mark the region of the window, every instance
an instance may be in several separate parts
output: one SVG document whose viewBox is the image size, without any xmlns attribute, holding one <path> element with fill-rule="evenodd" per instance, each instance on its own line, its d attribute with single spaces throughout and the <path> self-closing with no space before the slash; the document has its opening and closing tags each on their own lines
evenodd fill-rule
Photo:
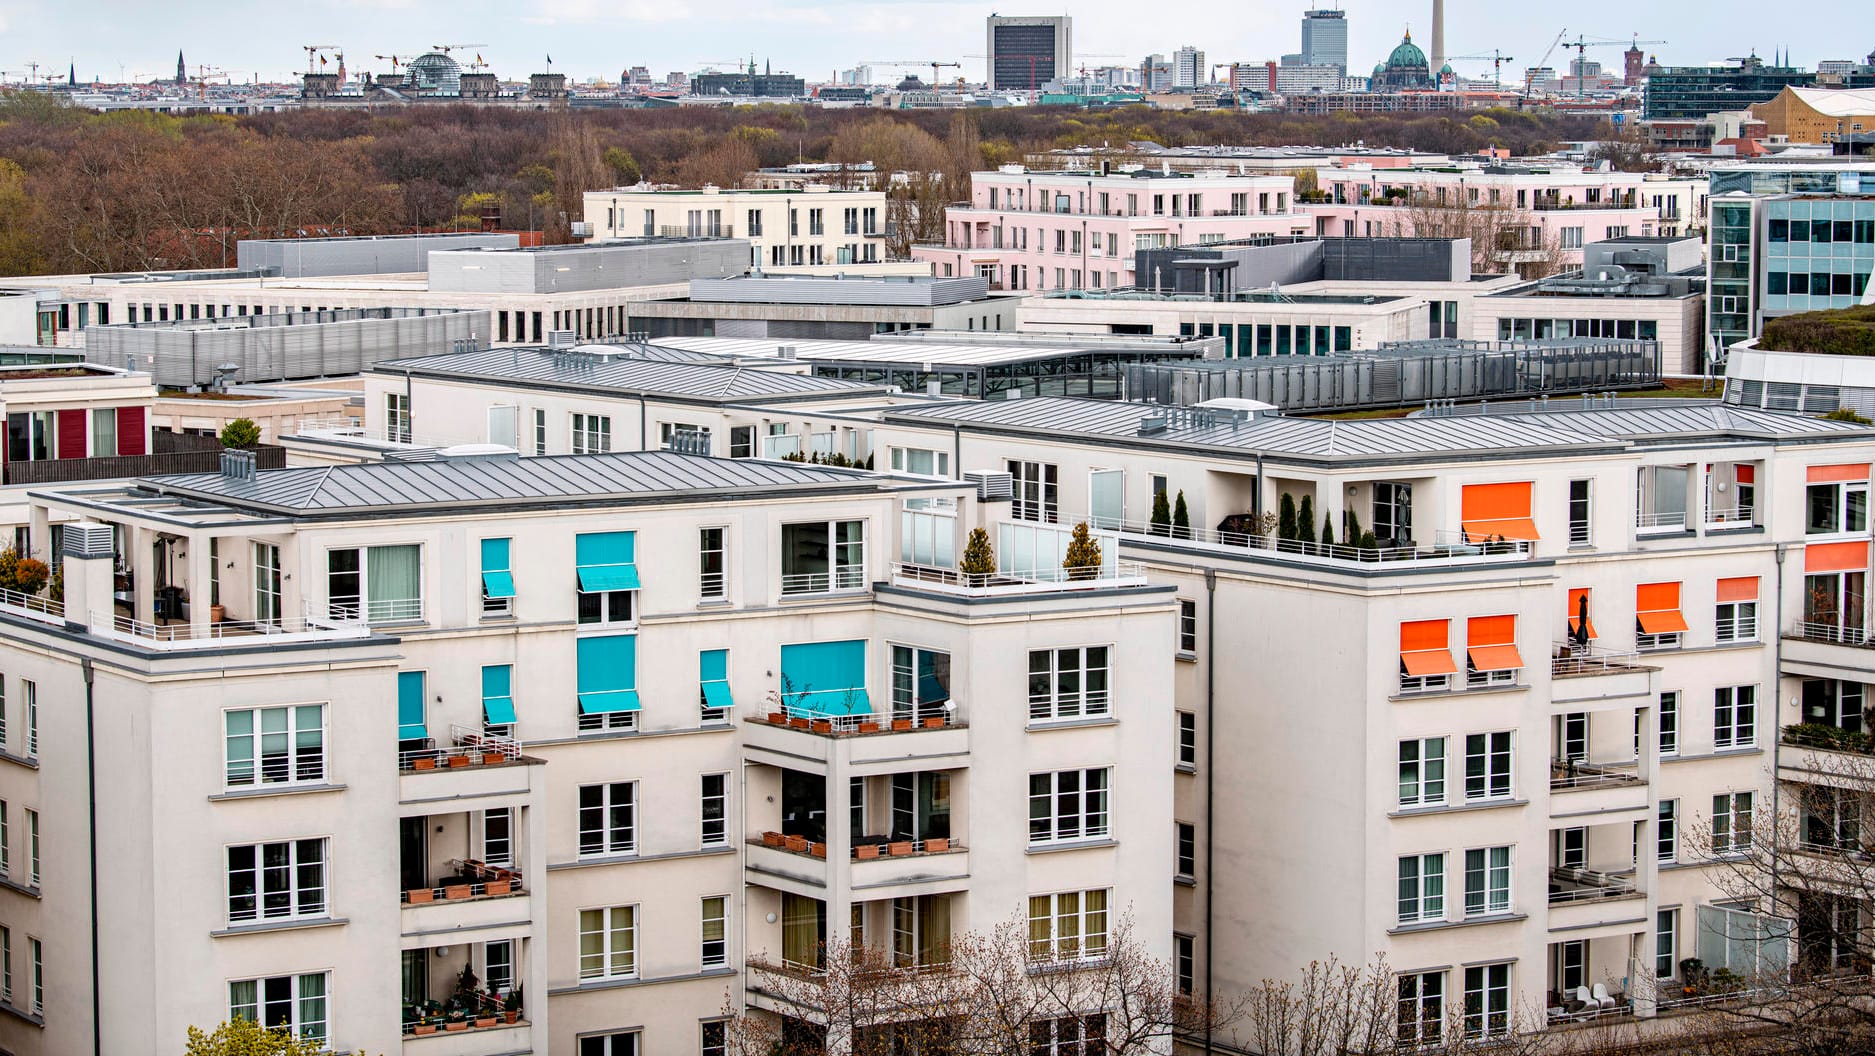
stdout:
<svg viewBox="0 0 1875 1056">
<path fill-rule="evenodd" d="M 609 416 L 575 413 L 571 416 L 572 454 L 604 453 L 611 451 L 611 421 Z"/>
<path fill-rule="evenodd" d="M 1802 723 L 1829 726 L 1852 733 L 1861 732 L 1864 726 L 1863 707 L 1865 692 L 1862 683 L 1829 679 L 1804 679 L 1801 689 Z"/>
<path fill-rule="evenodd" d="M 1753 802 L 1754 793 L 1746 791 L 1718 794 L 1713 797 L 1712 821 L 1712 850 L 1715 855 L 1734 855 L 1750 851 Z"/>
<path fill-rule="evenodd" d="M 911 721 L 916 724 L 930 718 L 945 719 L 949 713 L 947 706 L 951 703 L 952 661 L 949 653 L 898 645 L 892 647 L 892 718 Z"/>
<path fill-rule="evenodd" d="M 1406 483 L 1388 482 L 1376 482 L 1374 486 L 1372 510 L 1373 530 L 1378 544 L 1383 548 L 1409 545 L 1413 537 L 1412 508 L 1412 486 Z"/>
<path fill-rule="evenodd" d="M 1515 685 L 1522 666 L 1522 660 L 1516 645 L 1516 618 L 1513 614 L 1468 618 L 1467 685 L 1472 687 Z"/>
<path fill-rule="evenodd" d="M 40 816 L 37 810 L 27 808 L 24 813 L 27 825 L 29 864 L 28 883 L 30 887 L 39 888 L 41 879 L 41 841 Z"/>
<path fill-rule="evenodd" d="M 699 549 L 700 569 L 699 592 L 702 599 L 721 599 L 726 597 L 725 529 L 721 527 L 704 527 L 699 530 Z"/>
<path fill-rule="evenodd" d="M 323 781 L 324 775 L 323 731 L 324 704 L 312 704 L 226 711 L 224 715 L 225 741 L 225 779 L 228 787 Z"/>
<path fill-rule="evenodd" d="M 1403 924 L 1445 920 L 1445 857 L 1443 853 L 1402 856 L 1398 862 L 1398 923 Z"/>
<path fill-rule="evenodd" d="M 1449 620 L 1422 620 L 1403 622 L 1400 627 L 1400 690 L 1402 694 L 1441 692 L 1450 689 L 1450 676 L 1457 671 L 1449 647 Z"/>
<path fill-rule="evenodd" d="M 700 962 L 703 968 L 717 968 L 727 966 L 726 919 L 727 896 L 710 896 L 701 899 L 701 931 Z"/>
<path fill-rule="evenodd" d="M 406 393 L 388 392 L 386 396 L 386 441 L 408 444 L 412 442 L 412 427 L 410 397 Z"/>
<path fill-rule="evenodd" d="M 582 910 L 579 915 L 580 938 L 579 975 L 580 980 L 631 978 L 636 975 L 635 943 L 637 906 L 617 906 L 606 908 Z"/>
<path fill-rule="evenodd" d="M 1089 1015 L 1032 1021 L 1029 1026 L 1029 1056 L 1096 1056 L 1107 1051 L 1106 1039 L 1106 1015 L 1097 1013 Z"/>
<path fill-rule="evenodd" d="M 706 774 L 701 776 L 700 787 L 701 825 L 700 832 L 702 846 L 709 847 L 725 845 L 727 840 L 727 785 L 728 779 L 726 774 Z"/>
<path fill-rule="evenodd" d="M 1031 721 L 1058 720 L 1109 714 L 1109 646 L 1089 646 L 1082 648 L 1034 650 L 1029 653 L 1029 714 Z"/>
<path fill-rule="evenodd" d="M 482 860 L 489 865 L 511 866 L 513 862 L 513 817 L 511 807 L 485 809 L 482 816 Z"/>
<path fill-rule="evenodd" d="M 1464 1030 L 1466 1037 L 1477 1038 L 1506 1036 L 1510 1029 L 1510 964 L 1496 964 L 1465 968 Z"/>
<path fill-rule="evenodd" d="M 1657 980 L 1668 980 L 1677 976 L 1677 947 L 1679 910 L 1675 909 L 1657 910 L 1654 972 Z"/>
<path fill-rule="evenodd" d="M 950 473 L 950 451 L 903 448 L 893 447 L 891 451 L 891 466 L 894 471 L 927 476 L 948 477 Z"/>
<path fill-rule="evenodd" d="M 1098 957 L 1106 952 L 1108 933 L 1107 911 L 1109 892 L 1103 889 L 1031 896 L 1029 900 L 1029 944 L 1031 961 L 1059 961 Z"/>
<path fill-rule="evenodd" d="M 1197 764 L 1197 737 L 1195 712 L 1177 712 L 1177 765 L 1186 768 L 1195 768 Z"/>
<path fill-rule="evenodd" d="M 1031 844 L 1067 840 L 1105 838 L 1108 834 L 1109 818 L 1108 805 L 1109 771 L 1105 768 L 1038 773 L 1030 775 L 1029 836 Z"/>
<path fill-rule="evenodd" d="M 865 585 L 865 522 L 858 520 L 788 524 L 782 525 L 782 594 L 791 594 L 863 589 Z"/>
<path fill-rule="evenodd" d="M 482 956 L 484 968 L 484 980 L 489 993 L 498 996 L 504 995 L 513 989 L 515 980 L 514 940 L 498 940 L 482 943 Z"/>
<path fill-rule="evenodd" d="M 719 1020 L 700 1023 L 700 1056 L 728 1056 L 727 1023 Z M 578 1056 L 590 1056 L 582 1051 Z"/>
<path fill-rule="evenodd" d="M 1636 589 L 1636 647 L 1643 651 L 1679 648 L 1689 627 L 1681 611 L 1681 584 L 1676 582 L 1639 584 Z"/>
<path fill-rule="evenodd" d="M 1758 635 L 1757 614 L 1758 577 L 1740 577 L 1719 580 L 1717 586 L 1717 604 L 1715 618 L 1715 640 L 1720 643 L 1756 641 Z"/>
<path fill-rule="evenodd" d="M 326 839 L 322 838 L 229 846 L 226 852 L 227 868 L 228 922 L 233 924 L 313 918 L 326 916 L 327 869 Z"/>
<path fill-rule="evenodd" d="M 4 877 L 10 874 L 10 821 L 8 807 L 5 801 L 0 801 L 0 877 Z"/>
<path fill-rule="evenodd" d="M 1719 687 L 1714 692 L 1714 746 L 1720 749 L 1754 747 L 1756 727 L 1755 686 Z"/>
<path fill-rule="evenodd" d="M 1406 740 L 1399 743 L 1398 768 L 1399 807 L 1404 808 L 1444 805 L 1446 798 L 1445 779 L 1446 757 L 1446 740 L 1443 736 L 1416 740 Z"/>
<path fill-rule="evenodd" d="M 1196 874 L 1196 845 L 1195 825 L 1188 823 L 1178 822 L 1175 828 L 1175 870 L 1178 877 L 1191 880 Z"/>
<path fill-rule="evenodd" d="M 355 620 L 362 617 L 368 623 L 421 619 L 423 614 L 421 583 L 421 546 L 414 544 L 328 550 L 327 589 L 328 614 L 332 619 Z"/>
<path fill-rule="evenodd" d="M 640 575 L 635 563 L 635 532 L 579 533 L 574 541 L 577 581 L 577 623 L 584 625 L 627 624 L 635 620 L 635 592 L 641 588 Z"/>
<path fill-rule="evenodd" d="M 57 432 L 55 411 L 37 412 L 14 412 L 7 415 L 7 462 L 16 462 L 49 460 L 53 458 Z"/>
<path fill-rule="evenodd" d="M 1173 937 L 1175 978 L 1178 993 L 1187 996 L 1193 995 L 1195 988 L 1195 940 L 1193 936 L 1175 933 Z"/>
<path fill-rule="evenodd" d="M 22 679 L 20 684 L 24 703 L 24 710 L 27 728 L 25 749 L 26 759 L 37 759 L 39 747 L 39 730 L 37 720 L 36 682 L 32 680 Z"/>
<path fill-rule="evenodd" d="M 1052 464 L 1011 460 L 1006 463 L 1013 480 L 1012 516 L 1017 519 L 1053 523 L 1058 520 L 1058 467 Z"/>
<path fill-rule="evenodd" d="M 1509 798 L 1512 794 L 1512 732 L 1505 731 L 1467 735 L 1466 742 L 1465 800 L 1472 801 Z"/>
<path fill-rule="evenodd" d="M 1656 843 L 1656 857 L 1658 862 L 1665 864 L 1677 861 L 1677 812 L 1678 800 L 1660 800 L 1657 810 Z"/>
<path fill-rule="evenodd" d="M 1443 1041 L 1445 1008 L 1444 1001 L 1445 972 L 1440 971 L 1399 975 L 1397 982 L 1397 1041 L 1403 1048 L 1433 1045 Z"/>
<path fill-rule="evenodd" d="M 327 1037 L 329 1019 L 328 1000 L 328 974 L 322 972 L 231 981 L 229 985 L 230 1019 L 245 1019 L 269 1028 L 280 1029 L 308 1040 L 323 1042 Z M 37 967 L 35 942 L 35 973 Z"/>
<path fill-rule="evenodd" d="M 1177 639 L 1177 648 L 1180 655 L 1196 657 L 1198 638 L 1197 617 L 1197 604 L 1195 600 L 1179 599 L 1178 604 Z"/>
<path fill-rule="evenodd" d="M 1868 528 L 1868 466 L 1813 466 L 1808 469 L 1808 483 L 1806 488 L 1807 534 L 1861 533 Z"/>
<path fill-rule="evenodd" d="M 1676 755 L 1678 747 L 1679 692 L 1675 691 L 1666 691 L 1660 695 L 1658 714 L 1659 722 L 1659 753 L 1664 756 Z"/>
<path fill-rule="evenodd" d="M 543 409 L 536 409 L 533 413 L 533 452 L 535 456 L 543 456 L 547 454 L 547 412 Z"/>
<path fill-rule="evenodd" d="M 483 615 L 511 615 L 513 600 L 516 594 L 510 559 L 511 540 L 506 537 L 480 540 L 481 588 L 481 607 Z"/>
<path fill-rule="evenodd" d="M 0 1000 L 10 1004 L 13 998 L 12 945 L 10 928 L 0 926 Z"/>
<path fill-rule="evenodd" d="M 579 856 L 584 857 L 632 854 L 636 852 L 635 803 L 635 782 L 614 782 L 602 784 L 581 786 L 579 792 Z"/>
<path fill-rule="evenodd" d="M 1466 850 L 1465 867 L 1465 912 L 1467 917 L 1509 912 L 1511 908 L 1510 884 L 1511 878 L 1511 848 L 1507 846 Z"/>
<path fill-rule="evenodd" d="M 1553 830 L 1553 861 L 1557 867 L 1567 869 L 1581 869 L 1586 867 L 1588 830 L 1585 826 Z"/>
<path fill-rule="evenodd" d="M 498 737 L 511 737 L 518 719 L 512 694 L 513 665 L 484 665 L 481 669 L 481 694 L 483 733 Z"/>
<path fill-rule="evenodd" d="M 117 436 L 117 408 L 94 408 L 91 417 L 91 457 L 109 457 L 118 455 Z"/>
<path fill-rule="evenodd" d="M 1569 481 L 1568 513 L 1569 517 L 1569 545 L 1574 546 L 1585 546 L 1591 544 L 1591 481 L 1584 479 Z"/>
</svg>

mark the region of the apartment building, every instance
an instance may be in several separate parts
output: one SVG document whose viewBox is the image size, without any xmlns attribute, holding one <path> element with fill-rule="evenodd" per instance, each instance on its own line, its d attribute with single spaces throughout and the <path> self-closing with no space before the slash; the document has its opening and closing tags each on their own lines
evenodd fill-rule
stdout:
<svg viewBox="0 0 1875 1056">
<path fill-rule="evenodd" d="M 1861 302 L 1875 266 L 1875 164 L 1847 161 L 1789 164 L 1752 163 L 1712 170 L 1713 221 L 1708 258 L 1709 277 L 1708 328 L 1720 348 L 1760 335 L 1765 318 L 1797 312 L 1848 307 Z"/>
<path fill-rule="evenodd" d="M 15 1052 L 133 1051 L 180 1044 L 186 1028 L 246 1015 L 345 1051 L 575 1054 L 720 1053 L 726 1016 L 769 1000 L 744 985 L 745 961 L 811 976 L 828 950 L 863 941 L 907 971 L 941 962 L 950 938 L 1021 918 L 1063 956 L 1091 956 L 1124 916 L 1153 957 L 1171 958 L 1172 758 L 1172 594 L 1120 561 L 1111 535 L 1102 566 L 1070 582 L 1059 569 L 1066 529 L 1013 520 L 965 484 L 804 465 L 655 452 L 535 458 L 496 456 L 254 472 L 238 455 L 221 472 L 36 490 L 28 528 L 64 553 L 64 601 L 1 596 L 0 881 L 0 1046 Z M 986 528 L 1005 557 L 995 577 L 960 578 L 953 568 L 969 527 Z M 158 605 L 164 581 L 182 586 L 181 607 Z"/>
<path fill-rule="evenodd" d="M 1776 723 L 1795 721 L 1786 700 L 1835 700 L 1827 721 L 1853 729 L 1852 697 L 1868 667 L 1860 645 L 1870 533 L 1862 507 L 1875 430 L 1849 423 L 1701 402 L 1364 421 L 1309 420 L 1227 408 L 1185 409 L 1059 398 L 983 401 L 927 400 L 822 413 L 804 404 L 752 426 L 811 435 L 863 435 L 879 465 L 945 478 L 986 469 L 1010 474 L 1012 519 L 1045 526 L 1088 522 L 1118 534 L 1121 556 L 1176 593 L 1173 961 L 1182 986 L 1230 995 L 1332 953 L 1357 963 L 1382 953 L 1410 995 L 1409 1037 L 1490 1033 L 1570 1019 L 1576 994 L 1602 986 L 1624 1015 L 1649 1016 L 1679 1001 L 1665 986 L 1688 957 L 1741 973 L 1783 963 L 1785 925 L 1728 885 L 1725 858 L 1743 852 L 1750 819 L 1772 809 Z M 1257 536 L 1248 518 L 1300 505 L 1303 498 L 1339 541 L 1358 526 L 1356 547 Z M 1157 494 L 1185 500 L 1191 528 L 1154 527 L 1147 514 Z M 1796 663 L 1796 641 L 1800 637 L 1825 655 Z M 724 406 L 721 429 L 747 412 Z"/>
<path fill-rule="evenodd" d="M 796 190 L 757 190 L 726 188 L 679 189 L 619 188 L 585 193 L 584 211 L 595 241 L 652 236 L 741 238 L 751 244 L 750 267 L 766 268 L 877 263 L 886 260 L 885 238 L 887 233 L 886 197 L 884 191 L 838 190 L 822 185 L 812 185 Z"/>
<path fill-rule="evenodd" d="M 975 274 L 988 278 L 992 289 L 1042 291 L 1111 289 L 1145 283 L 1134 271 L 1134 250 L 1247 238 L 1259 235 L 1289 236 L 1310 233 L 1313 226 L 1293 208 L 1293 178 L 1287 175 L 1240 175 L 1143 170 L 1129 172 L 1032 170 L 1021 166 L 1005 166 L 997 171 L 973 173 L 971 202 L 947 208 L 945 244 L 913 246 L 912 259 L 931 262 L 939 276 Z"/>
</svg>

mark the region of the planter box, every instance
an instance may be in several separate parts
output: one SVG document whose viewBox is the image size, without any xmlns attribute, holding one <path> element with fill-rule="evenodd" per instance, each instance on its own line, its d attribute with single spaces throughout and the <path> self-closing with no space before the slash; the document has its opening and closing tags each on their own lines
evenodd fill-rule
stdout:
<svg viewBox="0 0 1875 1056">
<path fill-rule="evenodd" d="M 908 731 L 912 729 L 912 720 L 908 719 L 893 719 L 891 725 L 892 730 L 897 731 Z"/>
<path fill-rule="evenodd" d="M 507 895 L 511 893 L 512 881 L 505 879 L 487 881 L 485 885 L 485 893 L 492 896 L 499 895 Z"/>
<path fill-rule="evenodd" d="M 950 847 L 950 842 L 949 838 L 934 838 L 925 840 L 925 851 L 928 853 L 945 853 L 949 851 Z"/>
<path fill-rule="evenodd" d="M 478 1017 L 474 1022 L 474 1026 L 479 1029 L 484 1029 L 492 1027 L 496 1025 L 498 1021 L 498 1017 L 494 1016 L 487 1016 L 485 1017 Z"/>
<path fill-rule="evenodd" d="M 931 729 L 935 729 L 942 728 L 945 724 L 945 720 L 942 716 L 926 717 L 922 723 L 924 728 Z"/>
<path fill-rule="evenodd" d="M 888 845 L 888 853 L 892 856 L 911 856 L 914 852 L 914 845 L 912 841 L 894 841 Z"/>
<path fill-rule="evenodd" d="M 873 843 L 856 844 L 854 850 L 856 859 L 869 860 L 879 858 L 880 846 Z"/>
<path fill-rule="evenodd" d="M 469 756 L 465 755 L 453 755 L 449 757 L 448 762 L 449 768 L 463 768 L 471 765 L 471 760 Z"/>
<path fill-rule="evenodd" d="M 407 901 L 412 904 L 429 903 L 434 900 L 434 890 L 429 888 L 409 889 L 407 893 Z"/>
<path fill-rule="evenodd" d="M 434 757 L 426 756 L 413 758 L 413 769 L 421 771 L 431 770 L 435 769 L 437 765 L 437 761 Z"/>
<path fill-rule="evenodd" d="M 465 1020 L 458 1020 L 446 1023 L 444 1029 L 449 1032 L 454 1032 L 466 1030 L 470 1024 Z"/>
<path fill-rule="evenodd" d="M 820 719 L 816 719 L 811 722 L 811 727 L 812 732 L 821 733 L 829 733 L 833 730 L 830 720 Z"/>
<path fill-rule="evenodd" d="M 858 732 L 862 734 L 867 734 L 879 732 L 881 726 L 876 722 L 862 722 L 858 724 Z"/>
<path fill-rule="evenodd" d="M 417 1035 L 425 1035 L 437 1032 L 438 1028 L 435 1024 L 416 1024 L 413 1029 L 413 1033 Z"/>
<path fill-rule="evenodd" d="M 767 722 L 772 725 L 785 725 L 787 721 L 787 715 L 783 712 L 770 712 L 767 716 Z"/>
<path fill-rule="evenodd" d="M 768 847 L 777 848 L 784 846 L 785 839 L 781 833 L 765 831 L 762 835 L 763 844 Z"/>
<path fill-rule="evenodd" d="M 443 893 L 445 900 L 458 900 L 472 898 L 472 886 L 467 884 L 444 885 Z"/>
<path fill-rule="evenodd" d="M 809 845 L 808 852 L 811 856 L 824 859 L 826 856 L 826 843 L 816 842 Z"/>
<path fill-rule="evenodd" d="M 796 729 L 808 729 L 810 724 L 807 718 L 798 716 L 789 718 L 788 723 L 789 726 Z"/>
<path fill-rule="evenodd" d="M 805 837 L 797 836 L 786 836 L 784 839 L 784 845 L 787 850 L 798 853 L 804 852 L 808 849 L 809 843 Z"/>
</svg>

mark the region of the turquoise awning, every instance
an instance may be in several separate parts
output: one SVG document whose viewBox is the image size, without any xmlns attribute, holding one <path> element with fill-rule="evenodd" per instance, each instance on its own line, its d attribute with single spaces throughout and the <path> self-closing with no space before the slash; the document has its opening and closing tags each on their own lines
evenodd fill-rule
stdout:
<svg viewBox="0 0 1875 1056">
<path fill-rule="evenodd" d="M 783 700 L 787 707 L 797 712 L 823 716 L 872 714 L 866 690 L 866 640 L 784 645 L 781 650 L 781 671 Z"/>
<path fill-rule="evenodd" d="M 578 638 L 576 649 L 577 659 L 576 691 L 582 715 L 638 710 L 641 704 L 635 686 L 635 634 Z"/>
<path fill-rule="evenodd" d="M 704 707 L 714 709 L 725 709 L 733 707 L 733 699 L 727 679 L 727 650 L 706 650 L 699 653 L 700 679 Z"/>
<path fill-rule="evenodd" d="M 428 735 L 425 720 L 425 676 L 423 672 L 400 672 L 397 677 L 399 741 L 426 739 Z"/>
<path fill-rule="evenodd" d="M 511 693 L 512 677 L 512 665 L 487 665 L 482 668 L 482 688 L 485 722 L 492 725 L 509 725 L 518 721 Z"/>
<path fill-rule="evenodd" d="M 483 539 L 480 544 L 481 558 L 481 572 L 485 596 L 492 599 L 512 598 L 516 595 L 510 562 L 510 538 Z"/>
<path fill-rule="evenodd" d="M 581 534 L 576 537 L 576 561 L 580 591 L 597 592 L 641 589 L 640 577 L 635 565 L 635 532 L 610 532 Z"/>
</svg>

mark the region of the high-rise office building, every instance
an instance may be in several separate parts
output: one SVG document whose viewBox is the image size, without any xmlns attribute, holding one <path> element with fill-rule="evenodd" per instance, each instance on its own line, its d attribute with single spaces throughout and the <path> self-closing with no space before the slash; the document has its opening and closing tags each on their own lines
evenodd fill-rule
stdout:
<svg viewBox="0 0 1875 1056">
<path fill-rule="evenodd" d="M 1345 72 L 1347 65 L 1347 30 L 1346 13 L 1341 10 L 1305 10 L 1301 25 L 1301 52 L 1303 65 L 1332 65 L 1341 67 Z"/>
<path fill-rule="evenodd" d="M 1049 81 L 1067 74 L 1071 66 L 1071 18 L 1067 16 L 1007 17 L 992 15 L 986 20 L 987 38 L 987 81 L 991 89 L 1038 90 Z"/>
<path fill-rule="evenodd" d="M 1176 50 L 1173 59 L 1173 86 L 1177 89 L 1192 89 L 1208 81 L 1208 71 L 1205 65 L 1205 53 L 1189 44 Z"/>
</svg>

